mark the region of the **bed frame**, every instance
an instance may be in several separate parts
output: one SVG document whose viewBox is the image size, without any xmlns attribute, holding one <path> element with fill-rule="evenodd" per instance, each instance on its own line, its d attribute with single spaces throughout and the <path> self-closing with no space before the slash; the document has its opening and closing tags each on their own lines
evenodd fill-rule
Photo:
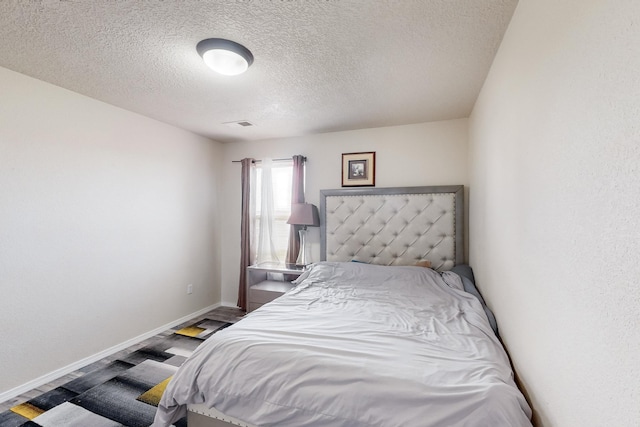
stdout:
<svg viewBox="0 0 640 427">
<path fill-rule="evenodd" d="M 464 255 L 463 222 L 463 186 L 406 187 L 363 189 L 321 190 L 320 208 L 321 214 L 321 259 L 328 261 L 358 261 L 384 265 L 411 265 L 423 260 L 429 260 L 433 268 L 439 271 L 449 270 L 455 265 L 463 262 Z"/>
<path fill-rule="evenodd" d="M 464 201 L 462 185 L 449 186 L 437 186 L 320 190 L 320 201 L 321 261 L 358 261 L 386 265 L 411 265 L 424 260 L 430 261 L 433 269 L 444 271 L 464 262 Z M 225 427 L 232 426 L 255 427 L 242 421 L 225 415 L 214 409 L 209 409 L 203 405 L 188 405 L 188 427 Z"/>
</svg>

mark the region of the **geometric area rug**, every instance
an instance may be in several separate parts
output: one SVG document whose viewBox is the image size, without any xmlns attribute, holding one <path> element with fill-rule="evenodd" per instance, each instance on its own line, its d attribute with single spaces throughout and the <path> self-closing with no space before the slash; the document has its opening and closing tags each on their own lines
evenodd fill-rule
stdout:
<svg viewBox="0 0 640 427">
<path fill-rule="evenodd" d="M 153 339 L 150 344 L 122 356 L 58 387 L 0 413 L 0 427 L 147 427 L 152 424 L 160 398 L 171 377 L 187 358 L 206 338 L 231 325 L 229 316 L 217 316 L 213 310 L 202 319 L 192 324 L 181 325 L 173 333 Z M 175 427 L 186 427 L 186 417 L 175 423 Z"/>
</svg>

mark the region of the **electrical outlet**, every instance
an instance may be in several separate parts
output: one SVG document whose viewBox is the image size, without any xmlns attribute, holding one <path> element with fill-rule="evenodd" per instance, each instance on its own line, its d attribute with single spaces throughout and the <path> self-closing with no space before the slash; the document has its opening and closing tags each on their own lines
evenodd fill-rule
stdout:
<svg viewBox="0 0 640 427">
<path fill-rule="evenodd" d="M 192 284 L 188 284 L 187 287 L 187 294 L 192 294 L 193 292 L 193 286 Z"/>
</svg>

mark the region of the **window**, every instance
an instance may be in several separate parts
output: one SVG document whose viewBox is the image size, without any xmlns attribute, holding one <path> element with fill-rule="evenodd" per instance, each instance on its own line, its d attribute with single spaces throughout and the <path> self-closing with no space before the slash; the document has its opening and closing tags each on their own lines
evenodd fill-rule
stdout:
<svg viewBox="0 0 640 427">
<path fill-rule="evenodd" d="M 293 161 L 274 161 L 271 166 L 273 199 L 272 238 L 274 248 L 277 259 L 272 261 L 285 262 L 288 245 L 290 226 L 287 222 L 290 215 L 291 203 L 292 181 L 293 165 Z M 262 174 L 263 170 L 260 163 L 256 167 L 256 216 L 254 236 L 258 236 L 259 234 L 263 188 L 262 187 Z M 263 259 L 258 254 L 258 260 Z"/>
</svg>

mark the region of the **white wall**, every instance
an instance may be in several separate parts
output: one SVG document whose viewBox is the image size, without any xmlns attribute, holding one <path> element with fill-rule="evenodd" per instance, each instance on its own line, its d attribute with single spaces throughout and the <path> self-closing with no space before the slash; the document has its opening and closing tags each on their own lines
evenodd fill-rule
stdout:
<svg viewBox="0 0 640 427">
<path fill-rule="evenodd" d="M 470 119 L 470 260 L 480 287 L 497 316 L 501 332 L 522 382 L 535 408 L 537 425 L 571 427 L 598 426 L 637 427 L 640 419 L 640 284 L 640 60 L 640 2 L 633 0 L 610 1 L 600 0 L 521 0 Z"/>
<path fill-rule="evenodd" d="M 220 291 L 218 199 L 222 145 L 156 121 L 114 107 L 2 68 L 0 70 L 0 394 L 8 390 L 220 301 Z M 194 295 L 186 295 L 186 285 L 194 284 Z"/>
<path fill-rule="evenodd" d="M 341 153 L 376 151 L 376 187 L 467 184 L 467 119 L 449 121 L 321 134 L 305 137 L 268 140 L 253 142 L 224 144 L 224 199 L 222 236 L 224 243 L 223 253 L 222 300 L 224 304 L 236 305 L 240 265 L 239 254 L 240 214 L 241 202 L 239 190 L 241 186 L 240 177 L 240 164 L 231 162 L 247 157 L 261 159 L 266 157 L 283 158 L 298 154 L 307 156 L 306 201 L 319 206 L 319 190 L 341 188 Z M 310 228 L 309 237 L 313 261 L 319 261 L 319 228 Z"/>
</svg>

